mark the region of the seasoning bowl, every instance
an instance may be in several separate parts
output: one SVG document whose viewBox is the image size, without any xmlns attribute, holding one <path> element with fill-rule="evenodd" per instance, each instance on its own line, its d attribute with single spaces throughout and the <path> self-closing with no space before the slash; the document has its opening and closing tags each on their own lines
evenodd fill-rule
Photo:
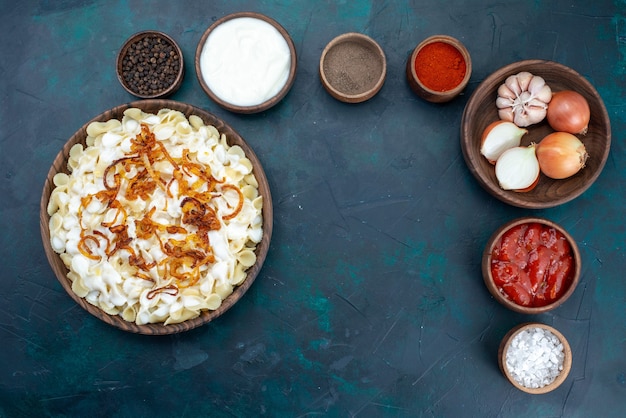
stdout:
<svg viewBox="0 0 626 418">
<path fill-rule="evenodd" d="M 572 361 L 572 351 L 567 339 L 556 328 L 540 323 L 524 323 L 513 328 L 502 339 L 498 352 L 498 362 L 501 371 L 510 383 L 518 389 L 530 394 L 543 394 L 555 390 L 565 381 L 571 371 Z M 537 375 L 548 374 L 553 380 L 549 383 L 539 387 L 535 387 L 529 382 L 535 380 L 526 375 L 527 381 L 523 379 L 525 372 L 519 369 L 522 364 L 529 369 L 536 368 Z M 553 359 L 549 362 L 545 361 L 540 358 L 534 359 L 541 350 Z M 561 365 L 561 370 L 555 369 L 555 364 Z M 540 342 L 532 340 L 533 334 Z M 539 339 L 542 335 L 546 340 Z M 553 337 L 559 339 L 557 343 Z M 559 342 L 562 347 L 558 346 Z"/>
<path fill-rule="evenodd" d="M 552 221 L 538 217 L 522 217 L 505 223 L 493 233 L 484 249 L 482 257 L 482 274 L 485 285 L 494 298 L 502 305 L 516 312 L 524 314 L 538 314 L 550 311 L 561 305 L 572 295 L 579 281 L 581 272 L 581 257 L 579 249 L 574 239 L 564 228 Z M 550 266 L 554 270 L 545 276 L 545 280 L 540 278 L 541 274 L 537 270 L 547 272 Z M 552 254 L 556 264 L 542 264 Z M 542 260 L 536 261 L 538 255 Z M 551 245 L 556 242 L 556 246 Z"/>
<path fill-rule="evenodd" d="M 124 89 L 129 93 L 141 99 L 151 99 L 166 98 L 178 90 L 182 83 L 184 75 L 184 61 L 182 51 L 176 42 L 168 35 L 159 31 L 149 30 L 136 33 L 125 41 L 117 55 L 116 64 L 116 71 L 118 79 Z"/>
<path fill-rule="evenodd" d="M 384 84 L 387 66 L 384 51 L 373 39 L 364 34 L 351 32 L 340 35 L 330 41 L 324 49 L 321 55 L 319 67 L 320 78 L 324 87 L 331 96 L 340 101 L 348 103 L 359 103 L 368 100 L 377 94 Z"/>
<path fill-rule="evenodd" d="M 559 63 L 541 60 L 527 60 L 513 63 L 499 69 L 487 77 L 477 88 L 469 98 L 462 116 L 460 138 L 463 155 L 469 170 L 483 188 L 492 196 L 510 205 L 528 209 L 540 209 L 554 207 L 572 200 L 586 191 L 600 175 L 608 157 L 611 143 L 611 130 L 609 116 L 602 100 L 595 88 L 585 78 L 572 69 Z M 576 135 L 584 144 L 589 155 L 586 166 L 576 174 L 566 179 L 554 180 L 540 173 L 538 184 L 530 191 L 523 193 L 501 189 L 496 177 L 494 165 L 488 162 L 480 153 L 481 138 L 484 131 L 490 124 L 499 119 L 496 105 L 497 91 L 509 76 L 517 74 L 523 70 L 543 78 L 553 92 L 564 90 L 574 90 L 586 98 L 590 108 L 590 121 L 586 135 Z M 546 120 L 528 127 L 528 133 L 522 137 L 521 145 L 539 144 L 545 136 L 553 132 Z"/>
<path fill-rule="evenodd" d="M 472 70 L 471 58 L 467 48 L 458 40 L 448 35 L 433 35 L 419 43 L 408 58 L 406 68 L 406 77 L 411 88 L 418 96 L 430 102 L 437 103 L 449 102 L 460 94 L 466 87 L 470 79 Z"/>
<path fill-rule="evenodd" d="M 214 22 L 203 34 L 197 46 L 195 57 L 196 75 L 203 90 L 213 101 L 223 108 L 235 113 L 250 114 L 262 112 L 276 105 L 286 96 L 295 81 L 297 65 L 297 54 L 292 38 L 284 27 L 270 17 L 254 12 L 237 12 L 223 17 Z"/>
</svg>

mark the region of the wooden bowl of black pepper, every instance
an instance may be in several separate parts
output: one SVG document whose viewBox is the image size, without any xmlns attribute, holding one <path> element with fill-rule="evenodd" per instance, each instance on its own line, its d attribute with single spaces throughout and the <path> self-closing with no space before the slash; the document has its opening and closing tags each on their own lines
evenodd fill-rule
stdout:
<svg viewBox="0 0 626 418">
<path fill-rule="evenodd" d="M 126 40 L 117 55 L 116 70 L 118 79 L 125 90 L 136 97 L 143 99 L 154 99 L 167 97 L 177 91 L 182 83 L 184 75 L 184 62 L 181 49 L 175 41 L 164 32 L 150 30 L 136 33 Z"/>
</svg>

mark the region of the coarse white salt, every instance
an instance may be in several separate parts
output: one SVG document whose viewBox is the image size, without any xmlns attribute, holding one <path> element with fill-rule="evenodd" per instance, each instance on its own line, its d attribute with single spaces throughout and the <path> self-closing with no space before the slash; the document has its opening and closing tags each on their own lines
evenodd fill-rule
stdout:
<svg viewBox="0 0 626 418">
<path fill-rule="evenodd" d="M 563 345 L 557 336 L 548 330 L 540 327 L 536 327 L 521 331 L 513 338 L 506 354 L 506 368 L 515 381 L 526 388 L 541 388 L 553 382 L 563 369 L 564 355 Z"/>
</svg>

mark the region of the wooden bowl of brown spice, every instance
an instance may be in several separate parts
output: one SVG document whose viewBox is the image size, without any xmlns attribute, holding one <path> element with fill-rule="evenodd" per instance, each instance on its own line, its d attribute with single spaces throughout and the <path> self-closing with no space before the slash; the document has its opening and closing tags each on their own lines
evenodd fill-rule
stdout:
<svg viewBox="0 0 626 418">
<path fill-rule="evenodd" d="M 358 33 L 346 33 L 334 38 L 323 50 L 320 61 L 319 70 L 321 82 L 330 95 L 338 100 L 348 103 L 358 103 L 366 101 L 376 95 L 383 86 L 386 75 L 386 59 L 382 48 L 371 38 L 366 35 Z"/>
<path fill-rule="evenodd" d="M 126 40 L 117 55 L 116 70 L 118 79 L 125 90 L 136 97 L 143 99 L 150 99 L 165 98 L 177 91 L 182 83 L 184 74 L 184 65 L 182 51 L 176 42 L 168 35 L 159 31 L 148 30 L 136 33 Z"/>
</svg>

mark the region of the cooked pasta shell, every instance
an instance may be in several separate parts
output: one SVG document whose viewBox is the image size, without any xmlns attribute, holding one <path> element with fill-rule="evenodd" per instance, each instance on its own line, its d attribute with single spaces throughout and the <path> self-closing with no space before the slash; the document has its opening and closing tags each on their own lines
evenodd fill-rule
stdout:
<svg viewBox="0 0 626 418">
<path fill-rule="evenodd" d="M 256 261 L 256 254 L 252 251 L 248 249 L 244 250 L 243 250 L 237 254 L 237 258 L 240 263 L 245 267 L 251 267 Z"/>
</svg>

